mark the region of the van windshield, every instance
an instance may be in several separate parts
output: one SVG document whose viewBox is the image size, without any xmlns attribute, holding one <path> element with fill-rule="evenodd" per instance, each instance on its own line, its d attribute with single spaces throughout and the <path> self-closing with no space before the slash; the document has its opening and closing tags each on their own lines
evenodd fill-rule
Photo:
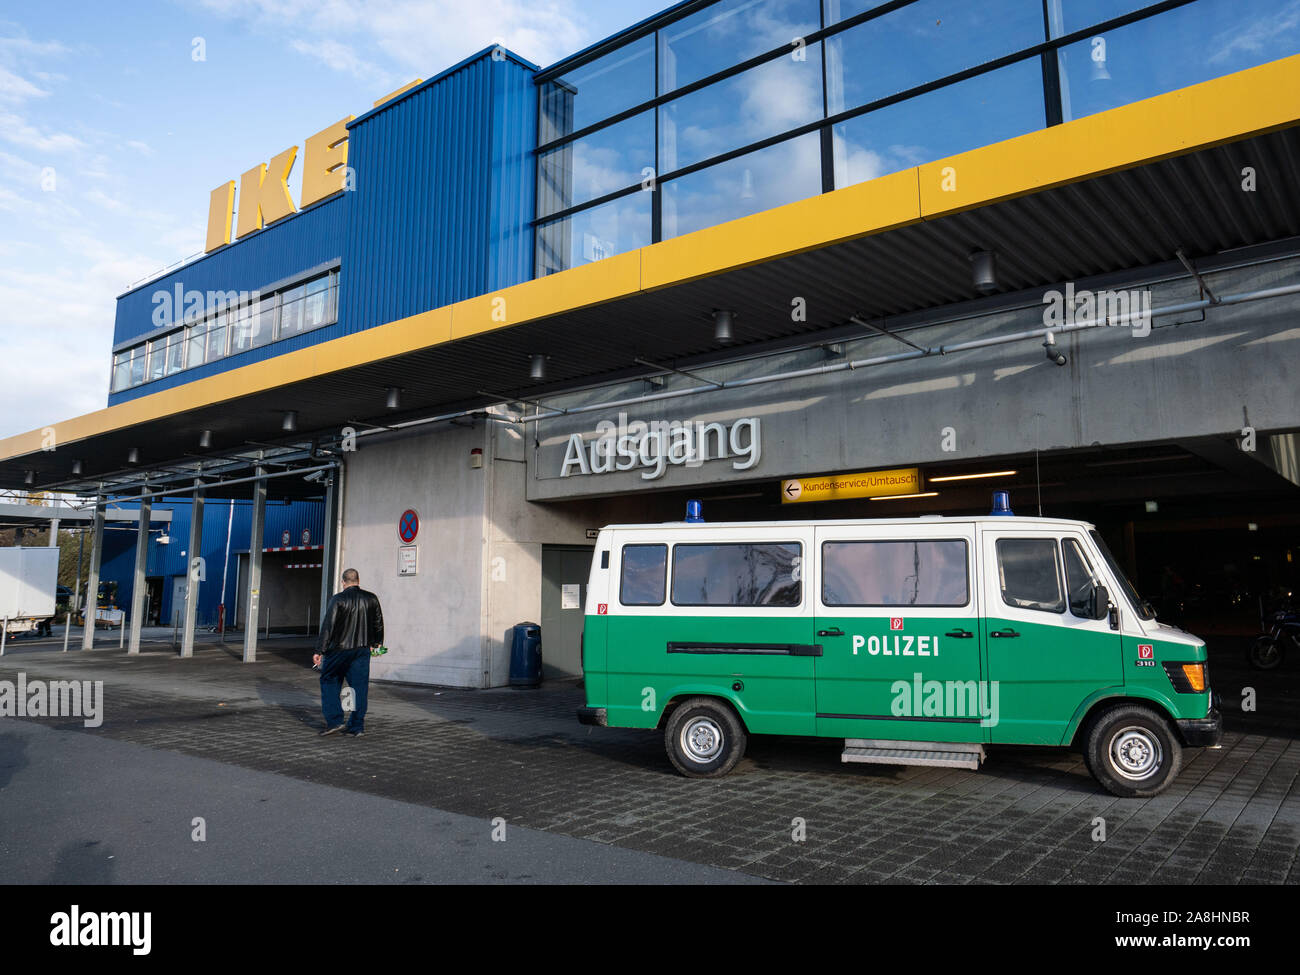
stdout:
<svg viewBox="0 0 1300 975">
<path fill-rule="evenodd" d="M 1092 529 L 1089 533 L 1103 556 L 1113 576 L 1118 582 L 1135 613 L 1143 620 L 1155 620 L 1155 612 L 1152 606 L 1142 598 L 1115 559 L 1101 536 L 1096 530 Z"/>
</svg>

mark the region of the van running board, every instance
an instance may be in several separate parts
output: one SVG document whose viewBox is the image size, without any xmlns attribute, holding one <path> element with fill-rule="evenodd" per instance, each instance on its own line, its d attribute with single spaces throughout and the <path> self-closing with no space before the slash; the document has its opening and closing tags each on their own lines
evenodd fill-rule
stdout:
<svg viewBox="0 0 1300 975">
<path fill-rule="evenodd" d="M 860 739 L 846 739 L 841 758 L 843 762 L 978 769 L 986 757 L 983 746 L 977 743 L 955 743 Z"/>
</svg>

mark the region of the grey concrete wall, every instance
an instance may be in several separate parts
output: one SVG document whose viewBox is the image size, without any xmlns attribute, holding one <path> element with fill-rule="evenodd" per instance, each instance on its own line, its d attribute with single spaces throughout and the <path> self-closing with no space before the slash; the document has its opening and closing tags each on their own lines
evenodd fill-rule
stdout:
<svg viewBox="0 0 1300 975">
<path fill-rule="evenodd" d="M 262 584 L 258 604 L 260 617 L 257 623 L 259 630 L 267 625 L 268 613 L 271 629 L 293 628 L 306 633 L 309 615 L 313 634 L 319 625 L 320 613 L 320 569 L 286 569 L 286 565 L 318 562 L 321 558 L 318 551 L 263 553 Z M 246 624 L 247 594 L 245 587 L 240 585 L 238 594 L 240 623 Z M 247 578 L 247 552 L 239 555 L 241 580 Z"/>
<path fill-rule="evenodd" d="M 568 437 L 575 432 L 594 439 L 598 420 L 618 420 L 616 409 L 540 422 L 540 449 L 529 453 L 528 497 L 533 500 L 582 497 L 853 470 L 931 464 L 1024 452 L 1100 445 L 1126 445 L 1233 434 L 1249 423 L 1262 433 L 1300 428 L 1294 364 L 1300 361 L 1300 295 L 1155 319 L 1149 335 L 1139 338 L 1131 328 L 1102 326 L 1059 337 L 1059 348 L 1069 359 L 1065 368 L 1049 363 L 1038 340 L 733 390 L 719 390 L 625 409 L 631 420 L 697 420 L 731 422 L 745 416 L 762 421 L 762 460 L 750 471 L 736 471 L 726 459 L 695 466 L 670 466 L 659 479 L 643 479 L 640 470 L 560 477 Z M 928 347 L 1043 327 L 1043 305 L 907 332 L 908 339 Z M 1300 275 L 1300 262 L 1292 261 L 1214 274 L 1210 279 L 1217 294 L 1236 293 L 1294 283 Z M 820 348 L 699 371 L 712 380 L 733 380 L 816 366 L 832 361 Z M 1157 308 L 1200 297 L 1191 279 L 1152 286 L 1152 305 Z M 906 351 L 895 339 L 879 336 L 846 343 L 848 360 Z M 645 383 L 550 400 L 568 406 L 645 393 Z M 687 378 L 669 377 L 666 389 L 697 385 Z"/>
<path fill-rule="evenodd" d="M 372 661 L 373 678 L 467 687 L 482 687 L 485 665 L 481 623 L 486 487 L 484 469 L 470 469 L 470 449 L 485 446 L 482 423 L 467 427 L 444 425 L 430 431 L 380 443 L 359 439 L 357 452 L 347 454 L 340 568 L 357 568 L 363 587 L 378 593 L 384 609 L 388 654 Z M 405 509 L 414 508 L 420 515 L 418 575 L 400 578 L 398 520 Z"/>
<path fill-rule="evenodd" d="M 595 545 L 585 532 L 616 522 L 665 520 L 668 506 L 656 499 L 634 498 L 585 499 L 581 504 L 538 504 L 527 501 L 528 466 L 526 460 L 529 444 L 526 432 L 508 424 L 494 423 L 484 464 L 490 475 L 490 494 L 486 516 L 487 555 L 484 591 L 484 625 L 491 661 L 492 686 L 508 684 L 509 664 L 509 630 L 516 622 L 541 621 L 542 555 L 543 545 Z"/>
</svg>

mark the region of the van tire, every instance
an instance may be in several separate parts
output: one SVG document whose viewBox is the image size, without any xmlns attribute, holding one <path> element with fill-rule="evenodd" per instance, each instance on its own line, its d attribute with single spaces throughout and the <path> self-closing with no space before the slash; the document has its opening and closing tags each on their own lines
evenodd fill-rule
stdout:
<svg viewBox="0 0 1300 975">
<path fill-rule="evenodd" d="M 1085 761 L 1094 778 L 1112 794 L 1126 798 L 1148 798 L 1160 794 L 1172 783 L 1181 768 L 1182 750 L 1179 740 L 1167 721 L 1152 709 L 1136 705 L 1120 705 L 1100 713 L 1091 725 L 1085 746 Z"/>
<path fill-rule="evenodd" d="M 744 728 L 734 710 L 724 702 L 709 697 L 694 697 L 681 702 L 673 711 L 665 729 L 665 744 L 668 757 L 678 772 L 689 778 L 712 778 L 724 775 L 731 771 L 744 755 L 747 739 Z"/>
</svg>

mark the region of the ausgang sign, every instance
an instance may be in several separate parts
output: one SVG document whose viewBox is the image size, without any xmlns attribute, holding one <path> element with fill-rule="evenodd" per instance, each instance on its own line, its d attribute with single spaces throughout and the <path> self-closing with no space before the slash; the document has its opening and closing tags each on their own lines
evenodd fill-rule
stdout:
<svg viewBox="0 0 1300 975">
<path fill-rule="evenodd" d="M 586 439 L 581 432 L 569 435 L 559 476 L 596 475 L 640 469 L 642 480 L 661 478 L 669 466 L 698 467 L 713 460 L 730 460 L 732 468 L 740 472 L 753 468 L 761 460 L 761 425 L 758 417 L 740 418 L 731 423 L 681 420 L 628 421 L 627 413 L 620 413 L 617 422 L 611 420 L 599 421 L 593 439 Z"/>
<path fill-rule="evenodd" d="M 912 468 L 835 475 L 811 478 L 789 479 L 782 483 L 781 494 L 783 503 L 796 503 L 878 497 L 890 497 L 921 492 L 920 469 Z"/>
</svg>

